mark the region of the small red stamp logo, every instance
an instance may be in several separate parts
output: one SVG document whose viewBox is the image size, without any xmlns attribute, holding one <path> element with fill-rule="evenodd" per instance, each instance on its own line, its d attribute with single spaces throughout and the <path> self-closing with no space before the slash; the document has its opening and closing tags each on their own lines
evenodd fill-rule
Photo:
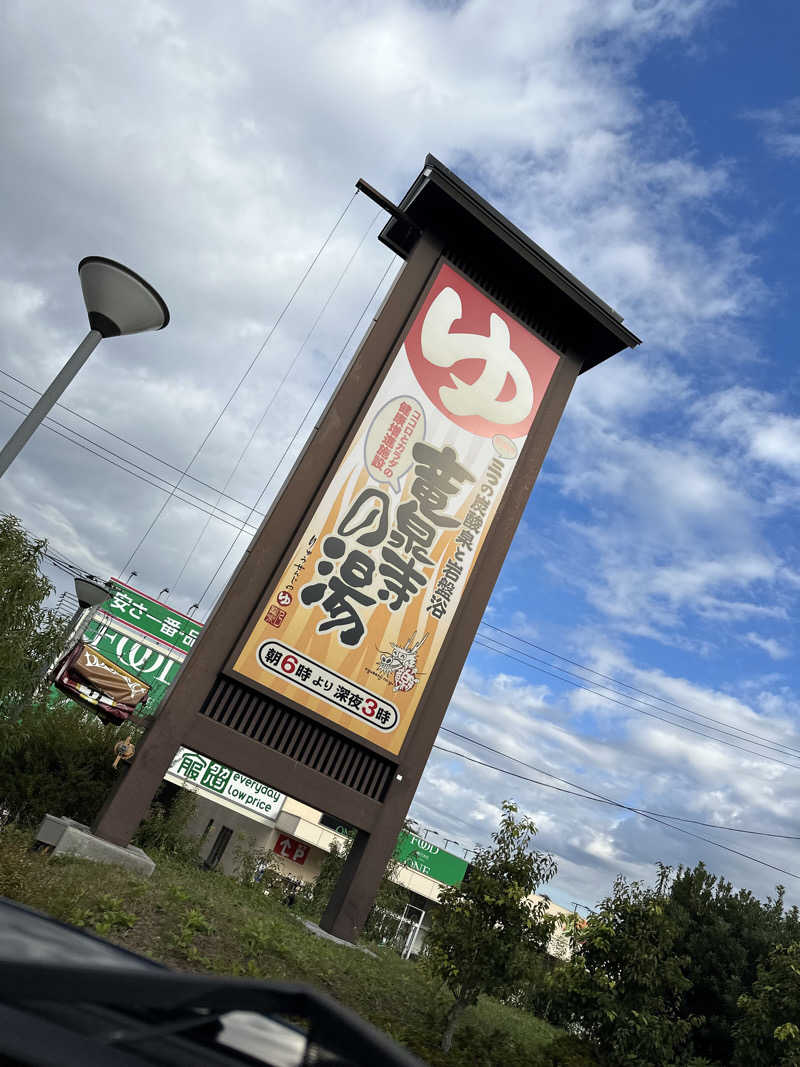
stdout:
<svg viewBox="0 0 800 1067">
<path fill-rule="evenodd" d="M 265 621 L 275 627 L 280 627 L 286 616 L 286 612 L 281 608 L 276 605 L 271 605 L 265 617 Z"/>
<path fill-rule="evenodd" d="M 418 676 L 416 671 L 410 667 L 402 667 L 395 672 L 394 677 L 394 691 L 407 692 L 411 691 L 418 681 Z"/>
<path fill-rule="evenodd" d="M 284 607 L 288 607 L 292 602 L 292 594 L 286 590 L 282 590 L 278 592 L 276 599 L 278 604 Z"/>
</svg>

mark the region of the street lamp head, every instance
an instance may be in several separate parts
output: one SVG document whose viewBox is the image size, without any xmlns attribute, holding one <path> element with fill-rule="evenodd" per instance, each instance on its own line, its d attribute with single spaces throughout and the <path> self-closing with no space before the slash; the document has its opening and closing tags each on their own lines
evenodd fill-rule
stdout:
<svg viewBox="0 0 800 1067">
<path fill-rule="evenodd" d="M 95 607 L 103 603 L 111 595 L 111 590 L 104 584 L 93 576 L 88 575 L 81 577 L 75 577 L 74 581 L 77 596 L 81 609 L 89 607 Z"/>
<path fill-rule="evenodd" d="M 91 328 L 101 334 L 104 338 L 164 328 L 169 323 L 169 312 L 165 302 L 154 288 L 136 273 L 116 261 L 101 256 L 89 256 L 80 261 L 78 269 L 82 290 Z"/>
</svg>

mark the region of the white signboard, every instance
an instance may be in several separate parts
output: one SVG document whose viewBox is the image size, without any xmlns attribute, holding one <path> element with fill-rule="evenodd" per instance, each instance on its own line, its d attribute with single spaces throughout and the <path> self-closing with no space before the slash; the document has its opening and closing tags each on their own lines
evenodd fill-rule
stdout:
<svg viewBox="0 0 800 1067">
<path fill-rule="evenodd" d="M 286 798 L 283 794 L 261 782 L 243 775 L 220 763 L 181 746 L 176 754 L 165 777 L 175 784 L 190 788 L 206 798 L 244 809 L 249 815 L 262 820 L 274 820 L 279 813 Z"/>
</svg>

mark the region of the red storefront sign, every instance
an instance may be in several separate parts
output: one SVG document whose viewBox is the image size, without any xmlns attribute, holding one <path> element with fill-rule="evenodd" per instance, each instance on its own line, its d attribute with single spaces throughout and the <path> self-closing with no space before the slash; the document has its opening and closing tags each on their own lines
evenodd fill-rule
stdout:
<svg viewBox="0 0 800 1067">
<path fill-rule="evenodd" d="M 279 855 L 301 865 L 305 863 L 310 846 L 304 843 L 300 842 L 285 834 L 280 834 L 276 842 L 273 851 Z"/>
</svg>

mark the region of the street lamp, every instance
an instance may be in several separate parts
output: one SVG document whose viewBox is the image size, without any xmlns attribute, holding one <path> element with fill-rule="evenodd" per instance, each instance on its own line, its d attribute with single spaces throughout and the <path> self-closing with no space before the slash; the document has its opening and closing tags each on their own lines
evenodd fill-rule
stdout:
<svg viewBox="0 0 800 1067">
<path fill-rule="evenodd" d="M 105 257 L 91 256 L 79 261 L 78 270 L 90 327 L 87 335 L 45 391 L 0 452 L 0 478 L 2 476 L 96 347 L 103 338 L 161 329 L 169 323 L 169 312 L 166 304 L 153 287 L 133 271 L 119 263 Z"/>
<path fill-rule="evenodd" d="M 75 589 L 78 602 L 78 607 L 71 619 L 65 643 L 66 649 L 73 649 L 82 639 L 85 631 L 92 617 L 92 610 L 101 604 L 112 595 L 112 590 L 94 576 L 88 575 L 76 576 L 74 580 Z M 51 673 L 59 662 L 60 658 L 54 663 L 50 663 L 41 671 L 39 685 L 44 685 L 48 680 Z"/>
<path fill-rule="evenodd" d="M 79 606 L 72 620 L 72 628 L 68 644 L 73 645 L 80 641 L 92 615 L 92 609 L 100 605 L 112 595 L 112 590 L 93 575 L 73 578 Z"/>
</svg>

